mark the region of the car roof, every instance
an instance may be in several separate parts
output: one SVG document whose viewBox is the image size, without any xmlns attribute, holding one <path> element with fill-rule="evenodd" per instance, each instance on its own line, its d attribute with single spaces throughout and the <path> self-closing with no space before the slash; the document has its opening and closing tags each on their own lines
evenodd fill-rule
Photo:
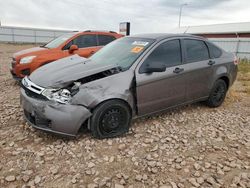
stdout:
<svg viewBox="0 0 250 188">
<path fill-rule="evenodd" d="M 197 35 L 185 34 L 178 34 L 162 33 L 150 33 L 148 34 L 138 34 L 129 36 L 129 37 L 133 37 L 144 38 L 151 39 L 160 40 L 168 38 L 177 37 L 189 37 L 201 39 L 205 39 L 204 37 L 196 36 Z"/>
<path fill-rule="evenodd" d="M 115 34 L 119 35 L 120 34 L 114 31 L 108 31 L 102 30 L 104 31 L 100 30 L 86 30 L 84 31 L 75 31 L 69 32 L 69 34 L 73 33 L 71 34 L 85 33 L 100 33 L 111 34 Z"/>
</svg>

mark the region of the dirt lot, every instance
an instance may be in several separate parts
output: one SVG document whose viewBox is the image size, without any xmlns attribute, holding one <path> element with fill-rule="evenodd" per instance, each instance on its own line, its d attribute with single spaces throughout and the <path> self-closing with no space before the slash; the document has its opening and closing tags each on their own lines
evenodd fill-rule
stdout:
<svg viewBox="0 0 250 188">
<path fill-rule="evenodd" d="M 189 105 L 163 114 L 149 118 L 139 119 L 134 122 L 131 131 L 125 136 L 120 138 L 100 140 L 93 139 L 89 133 L 82 133 L 75 139 L 65 139 L 35 130 L 27 125 L 23 119 L 21 109 L 19 105 L 19 87 L 8 72 L 12 54 L 16 51 L 30 47 L 30 45 L 20 45 L 0 44 L 0 118 L 0 187 L 86 187 L 90 188 L 99 187 L 113 187 L 117 188 L 128 187 L 132 188 L 149 187 L 175 188 L 192 187 L 250 187 L 250 64 L 242 63 L 238 77 L 238 80 L 230 90 L 223 106 L 216 109 L 209 108 L 202 104 Z"/>
</svg>

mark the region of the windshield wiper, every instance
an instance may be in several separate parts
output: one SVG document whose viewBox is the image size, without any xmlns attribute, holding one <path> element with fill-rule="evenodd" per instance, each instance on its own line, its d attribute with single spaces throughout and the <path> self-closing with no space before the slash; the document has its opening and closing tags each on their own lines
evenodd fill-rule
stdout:
<svg viewBox="0 0 250 188">
<path fill-rule="evenodd" d="M 117 71 L 122 72 L 125 70 L 125 69 L 120 66 L 118 66 L 116 67 Z"/>
</svg>

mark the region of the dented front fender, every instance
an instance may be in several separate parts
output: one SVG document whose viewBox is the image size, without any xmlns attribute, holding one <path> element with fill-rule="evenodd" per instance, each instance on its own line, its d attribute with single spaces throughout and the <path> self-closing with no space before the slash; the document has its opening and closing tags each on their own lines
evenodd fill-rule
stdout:
<svg viewBox="0 0 250 188">
<path fill-rule="evenodd" d="M 79 91 L 72 99 L 72 104 L 82 105 L 88 107 L 89 109 L 93 109 L 94 108 L 99 104 L 107 100 L 112 99 L 120 99 L 126 101 L 130 106 L 133 111 L 134 111 L 135 107 L 134 100 L 134 96 L 132 90 L 133 86 L 134 72 L 130 70 L 123 72 L 116 74 L 97 80 L 84 84 L 79 87 Z"/>
</svg>

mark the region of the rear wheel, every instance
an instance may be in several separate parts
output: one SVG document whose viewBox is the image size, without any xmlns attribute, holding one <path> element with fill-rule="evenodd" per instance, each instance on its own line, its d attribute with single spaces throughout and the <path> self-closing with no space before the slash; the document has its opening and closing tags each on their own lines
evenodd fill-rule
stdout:
<svg viewBox="0 0 250 188">
<path fill-rule="evenodd" d="M 98 106 L 93 112 L 90 123 L 90 127 L 92 134 L 94 137 L 102 139 L 103 138 L 107 138 L 119 136 L 123 134 L 129 130 L 129 126 L 131 121 L 131 112 L 129 106 L 124 102 L 120 100 L 110 100 L 108 101 L 103 103 Z"/>
<path fill-rule="evenodd" d="M 219 107 L 223 102 L 226 96 L 227 90 L 227 86 L 224 80 L 220 79 L 215 82 L 208 99 L 207 101 L 207 105 L 210 107 Z"/>
</svg>

